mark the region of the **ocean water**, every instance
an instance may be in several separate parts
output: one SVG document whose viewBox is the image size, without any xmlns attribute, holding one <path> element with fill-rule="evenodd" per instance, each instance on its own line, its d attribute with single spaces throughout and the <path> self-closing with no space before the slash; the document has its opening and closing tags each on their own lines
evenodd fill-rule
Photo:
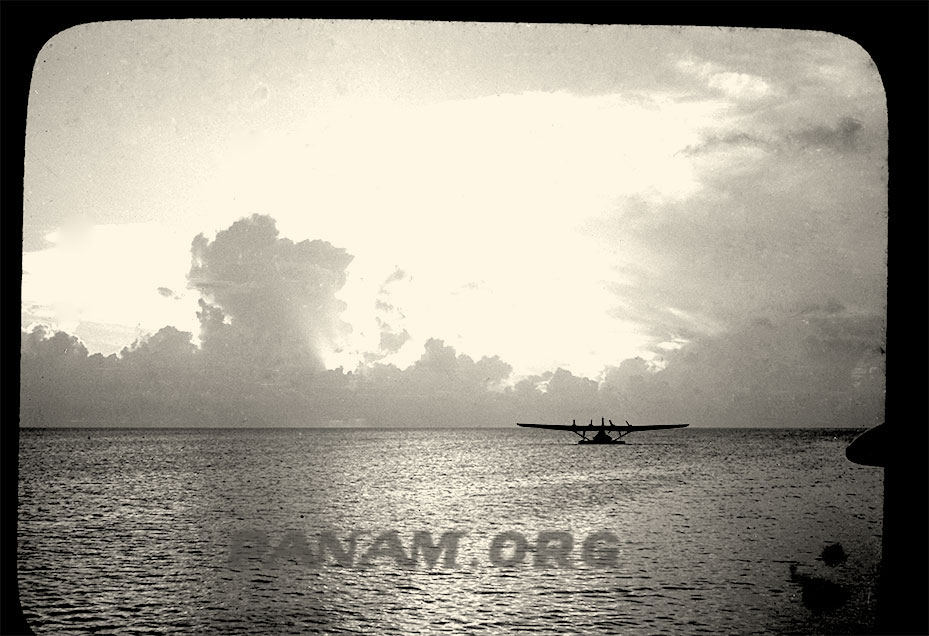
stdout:
<svg viewBox="0 0 929 636">
<path fill-rule="evenodd" d="M 511 634 L 771 634 L 866 633 L 873 628 L 881 544 L 882 470 L 849 464 L 843 451 L 856 432 L 844 430 L 686 429 L 632 434 L 626 446 L 577 446 L 571 434 L 514 428 L 454 430 L 346 429 L 204 430 L 23 429 L 20 440 L 18 588 L 26 617 L 36 633 L 345 634 Z M 791 576 L 790 564 L 802 575 L 833 581 L 847 597 L 839 607 L 811 609 L 804 604 L 801 584 Z M 818 558 L 825 545 L 841 543 L 848 559 L 831 567 Z"/>
</svg>

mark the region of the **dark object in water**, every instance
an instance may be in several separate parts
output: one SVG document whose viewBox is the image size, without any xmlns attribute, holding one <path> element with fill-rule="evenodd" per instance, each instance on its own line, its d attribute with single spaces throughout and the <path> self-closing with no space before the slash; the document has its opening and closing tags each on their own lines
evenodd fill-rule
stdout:
<svg viewBox="0 0 929 636">
<path fill-rule="evenodd" d="M 838 564 L 843 562 L 847 559 L 847 555 L 840 543 L 835 543 L 829 545 L 824 548 L 821 554 L 821 560 L 828 566 L 833 567 Z"/>
<path fill-rule="evenodd" d="M 802 601 L 805 607 L 816 613 L 834 610 L 845 604 L 849 597 L 848 591 L 838 584 L 828 580 L 804 574 L 798 573 L 796 564 L 790 564 L 791 579 L 802 587 Z"/>
</svg>

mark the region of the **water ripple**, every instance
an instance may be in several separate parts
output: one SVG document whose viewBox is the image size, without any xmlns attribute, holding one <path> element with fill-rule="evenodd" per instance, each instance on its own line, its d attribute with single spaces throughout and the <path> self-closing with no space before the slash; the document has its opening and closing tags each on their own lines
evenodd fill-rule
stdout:
<svg viewBox="0 0 929 636">
<path fill-rule="evenodd" d="M 365 430 L 360 432 L 301 430 L 25 430 L 21 433 L 18 581 L 26 618 L 38 633 L 189 634 L 333 634 L 588 633 L 788 633 L 863 632 L 871 628 L 881 532 L 881 471 L 860 468 L 843 460 L 850 433 L 829 431 L 670 431 L 621 448 L 578 446 L 546 432 L 515 430 Z M 408 551 L 416 532 L 464 532 L 455 568 L 398 567 L 389 544 L 371 567 L 314 564 L 293 537 L 304 537 L 311 547 L 328 531 L 344 544 L 356 532 L 361 552 L 390 529 Z M 844 585 L 851 598 L 839 613 L 815 615 L 804 608 L 788 569 L 792 563 Z M 536 536 L 546 530 L 572 533 L 571 568 L 534 569 Z M 584 537 L 606 529 L 620 537 L 616 565 L 596 568 L 578 558 Z M 529 541 L 524 564 L 500 568 L 491 563 L 487 546 L 501 532 L 521 532 Z M 850 558 L 831 570 L 816 559 L 824 544 L 841 542 Z M 245 557 L 231 558 L 237 542 Z"/>
</svg>

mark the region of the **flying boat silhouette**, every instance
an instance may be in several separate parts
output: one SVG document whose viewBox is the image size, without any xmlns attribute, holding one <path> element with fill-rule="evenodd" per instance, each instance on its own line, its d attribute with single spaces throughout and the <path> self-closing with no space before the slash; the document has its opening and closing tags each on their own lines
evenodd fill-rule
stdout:
<svg viewBox="0 0 929 636">
<path fill-rule="evenodd" d="M 614 425 L 611 420 L 601 417 L 601 426 L 595 426 L 592 419 L 588 425 L 577 425 L 574 419 L 571 425 L 524 423 L 517 422 L 517 426 L 524 427 L 572 431 L 580 437 L 579 444 L 625 444 L 623 438 L 630 433 L 641 431 L 681 428 L 689 426 L 687 423 L 679 424 L 632 425 L 627 421 L 622 425 Z M 588 432 L 597 431 L 593 437 L 588 437 Z M 615 437 L 610 433 L 616 433 Z"/>
</svg>

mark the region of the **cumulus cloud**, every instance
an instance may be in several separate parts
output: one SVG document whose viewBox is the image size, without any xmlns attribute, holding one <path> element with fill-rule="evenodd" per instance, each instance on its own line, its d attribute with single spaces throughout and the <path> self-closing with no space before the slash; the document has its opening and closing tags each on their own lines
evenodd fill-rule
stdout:
<svg viewBox="0 0 929 636">
<path fill-rule="evenodd" d="M 511 386 L 512 367 L 497 357 L 473 359 L 436 339 L 428 340 L 419 359 L 406 370 L 378 362 L 355 373 L 336 371 L 307 372 L 291 369 L 286 377 L 268 382 L 258 376 L 226 374 L 190 344 L 190 334 L 167 328 L 126 348 L 121 357 L 90 356 L 75 337 L 38 327 L 23 335 L 22 413 L 24 425 L 70 425 L 80 423 L 171 426 L 321 426 L 351 420 L 374 426 L 506 426 L 523 419 L 555 423 L 601 417 L 638 422 L 679 422 L 715 426 L 864 426 L 879 423 L 883 410 L 884 374 L 880 316 L 841 309 L 807 307 L 786 320 L 758 317 L 724 334 L 697 338 L 683 347 L 667 352 L 664 366 L 636 357 L 606 369 L 599 381 L 577 376 L 563 369 L 528 377 Z"/>
<path fill-rule="evenodd" d="M 42 360 L 79 360 L 87 357 L 88 351 L 84 345 L 78 338 L 61 331 L 53 332 L 47 325 L 38 324 L 28 333 L 23 332 L 21 348 L 23 357 Z"/>
<path fill-rule="evenodd" d="M 87 349 L 79 339 L 62 331 L 55 331 L 44 325 L 35 325 L 29 332 L 21 330 L 20 418 L 22 426 L 66 426 L 81 423 L 93 424 L 96 416 L 105 417 L 111 411 L 109 407 L 119 387 L 106 381 L 102 382 L 97 370 L 101 366 L 115 361 L 115 356 L 105 360 L 99 353 L 89 357 Z M 100 393 L 112 393 L 108 397 Z"/>
<path fill-rule="evenodd" d="M 396 41 L 401 74 L 384 62 L 377 23 L 361 29 L 321 24 L 358 54 L 334 61 L 325 49 L 308 54 L 303 30 L 254 39 L 249 24 L 211 33 L 226 45 L 198 50 L 197 25 L 169 25 L 150 34 L 153 42 L 177 41 L 177 26 L 189 45 L 166 66 L 138 57 L 128 76 L 116 57 L 71 58 L 104 93 L 61 82 L 52 60 L 36 69 L 37 100 L 30 107 L 25 240 L 23 325 L 45 319 L 71 334 L 42 327 L 23 334 L 24 404 L 50 424 L 103 413 L 118 423 L 313 424 L 362 418 L 373 424 L 509 423 L 523 417 L 549 421 L 636 410 L 635 419 L 737 424 L 773 421 L 771 413 L 786 413 L 804 425 L 822 419 L 832 405 L 873 398 L 886 278 L 886 103 L 874 63 L 857 44 L 830 34 L 778 30 L 656 29 L 552 28 L 480 27 L 480 47 L 437 24 Z M 272 43 L 255 60 L 275 59 L 277 70 L 257 67 L 234 78 L 200 72 L 253 54 L 256 42 Z M 424 42 L 443 45 L 460 64 L 436 70 Z M 100 45 L 122 47 L 136 40 L 133 29 L 101 35 Z M 225 230 L 194 238 L 193 222 Z M 104 344 L 119 357 L 88 356 Z M 229 222 L 252 211 L 273 211 L 279 222 L 260 214 Z M 57 125 L 78 116 L 82 126 Z"/>
<path fill-rule="evenodd" d="M 402 370 L 393 365 L 377 363 L 364 371 L 358 381 L 356 399 L 360 411 L 368 423 L 416 426 L 443 426 L 506 425 L 514 422 L 518 414 L 506 384 L 512 372 L 512 367 L 497 357 L 484 357 L 476 361 L 464 354 L 458 354 L 454 348 L 437 339 L 429 339 L 425 344 L 421 357 L 409 367 Z"/>
<path fill-rule="evenodd" d="M 748 426 L 797 425 L 860 426 L 877 423 L 883 410 L 883 316 L 837 296 L 795 300 L 787 312 L 756 313 L 750 321 L 713 321 L 695 312 L 654 305 L 664 313 L 667 331 L 660 359 L 630 358 L 605 369 L 598 378 L 582 377 L 562 368 L 514 379 L 512 366 L 498 356 L 471 357 L 436 338 L 426 340 L 418 358 L 405 369 L 383 362 L 385 353 L 409 346 L 411 335 L 398 323 L 403 317 L 389 291 L 409 278 L 401 269 L 388 276 L 369 300 L 397 324 L 381 320 L 379 350 L 363 365 L 351 371 L 323 369 L 316 346 L 334 342 L 347 327 L 340 320 L 341 301 L 335 299 L 352 256 L 322 240 L 297 243 L 279 237 L 272 218 L 255 216 L 237 222 L 211 240 L 198 235 L 192 246 L 191 287 L 200 292 L 200 347 L 191 333 L 167 326 L 124 347 L 118 356 L 91 355 L 78 337 L 40 325 L 22 333 L 22 420 L 25 425 L 321 426 L 350 420 L 374 426 L 510 425 L 518 420 L 562 422 L 602 417 L 639 422 L 692 422 L 696 424 Z"/>
<path fill-rule="evenodd" d="M 432 338 L 426 342 L 423 355 L 412 367 L 411 373 L 431 383 L 436 383 L 440 385 L 481 387 L 490 389 L 498 386 L 510 376 L 512 368 L 495 356 L 491 358 L 485 357 L 476 362 L 465 354 L 456 355 L 454 348 L 445 345 L 443 341 Z"/>
<path fill-rule="evenodd" d="M 173 327 L 167 326 L 150 336 L 136 341 L 122 350 L 119 358 L 129 362 L 143 361 L 164 366 L 178 366 L 189 365 L 192 357 L 197 352 L 197 348 L 192 342 L 192 334 L 180 331 Z"/>
<path fill-rule="evenodd" d="M 349 328 L 339 317 L 345 306 L 335 295 L 346 282 L 346 269 L 353 257 L 344 250 L 321 240 L 294 242 L 279 237 L 274 220 L 269 216 L 253 215 L 218 233 L 212 241 L 200 234 L 193 241 L 189 286 L 201 293 L 199 318 L 201 327 L 200 339 L 205 353 L 221 351 L 223 359 L 256 360 L 263 366 L 299 365 L 321 370 L 325 351 L 338 347 L 341 338 Z"/>
</svg>

